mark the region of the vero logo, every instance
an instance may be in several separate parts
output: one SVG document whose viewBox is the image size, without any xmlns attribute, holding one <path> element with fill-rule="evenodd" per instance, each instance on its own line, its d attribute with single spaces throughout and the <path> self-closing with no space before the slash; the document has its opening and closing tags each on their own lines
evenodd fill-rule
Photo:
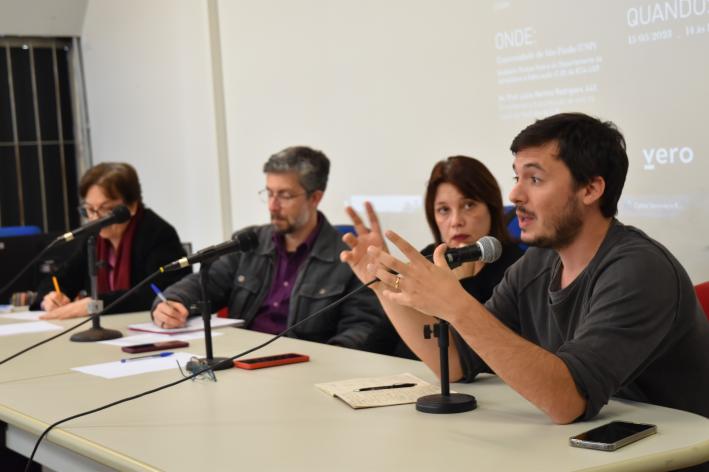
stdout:
<svg viewBox="0 0 709 472">
<path fill-rule="evenodd" d="M 683 147 L 663 147 L 642 149 L 644 160 L 644 169 L 650 171 L 655 170 L 657 166 L 662 166 L 678 164 L 688 164 L 692 162 L 694 158 L 694 150 L 690 147 L 685 146 Z"/>
</svg>

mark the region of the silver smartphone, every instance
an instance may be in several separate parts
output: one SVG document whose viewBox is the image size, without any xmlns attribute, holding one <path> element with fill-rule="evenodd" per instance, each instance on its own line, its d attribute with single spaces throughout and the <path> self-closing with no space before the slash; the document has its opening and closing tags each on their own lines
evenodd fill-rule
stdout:
<svg viewBox="0 0 709 472">
<path fill-rule="evenodd" d="M 626 445 L 656 433 L 657 429 L 656 425 L 636 423 L 620 421 L 614 421 L 569 438 L 570 446 L 606 451 L 614 451 Z"/>
</svg>

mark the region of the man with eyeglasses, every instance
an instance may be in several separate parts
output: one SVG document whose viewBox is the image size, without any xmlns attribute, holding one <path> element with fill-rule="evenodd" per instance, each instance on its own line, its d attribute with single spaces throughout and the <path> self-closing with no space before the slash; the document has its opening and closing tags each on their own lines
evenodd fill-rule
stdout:
<svg viewBox="0 0 709 472">
<path fill-rule="evenodd" d="M 253 252 L 235 253 L 220 257 L 210 268 L 207 295 L 213 309 L 228 307 L 229 317 L 245 319 L 246 328 L 272 334 L 279 333 L 352 291 L 361 285 L 347 264 L 340 262 L 339 253 L 346 248 L 339 234 L 317 208 L 323 197 L 329 172 L 329 160 L 322 152 L 303 146 L 287 148 L 269 158 L 263 169 L 266 176 L 266 188 L 259 193 L 268 206 L 272 224 L 252 228 L 258 234 L 259 245 Z M 373 293 L 365 288 L 338 306 L 293 329 L 286 336 L 352 348 L 381 352 L 387 350 L 386 342 L 389 326 Z M 166 328 L 176 328 L 184 325 L 189 313 L 188 307 L 200 300 L 199 274 L 192 274 L 164 291 L 167 302 L 155 301 L 153 315 L 154 324 Z"/>
</svg>

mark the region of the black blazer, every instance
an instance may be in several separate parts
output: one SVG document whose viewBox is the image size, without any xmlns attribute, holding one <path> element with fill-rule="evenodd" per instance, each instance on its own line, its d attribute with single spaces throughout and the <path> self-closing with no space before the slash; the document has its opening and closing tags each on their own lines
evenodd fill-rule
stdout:
<svg viewBox="0 0 709 472">
<path fill-rule="evenodd" d="M 145 208 L 142 220 L 138 222 L 135 231 L 131 257 L 131 284 L 135 285 L 163 266 L 186 255 L 175 229 L 150 209 Z M 55 262 L 58 268 L 56 273 L 62 292 L 72 299 L 82 290 L 90 294 L 90 282 L 87 265 L 86 236 L 69 243 L 79 248 L 63 256 L 57 256 Z M 155 295 L 148 284 L 111 309 L 105 314 L 123 313 L 149 310 Z M 161 274 L 152 282 L 162 289 L 166 288 L 192 272 L 191 267 Z M 36 301 L 32 308 L 39 309 L 43 297 L 53 289 L 51 278 L 46 276 L 40 283 Z M 126 291 L 121 290 L 99 294 L 106 307 L 123 295 Z"/>
</svg>

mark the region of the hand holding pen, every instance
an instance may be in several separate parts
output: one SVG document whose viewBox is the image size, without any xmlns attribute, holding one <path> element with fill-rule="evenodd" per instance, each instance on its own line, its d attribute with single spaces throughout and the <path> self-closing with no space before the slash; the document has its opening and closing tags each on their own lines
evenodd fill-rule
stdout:
<svg viewBox="0 0 709 472">
<path fill-rule="evenodd" d="M 155 308 L 152 314 L 154 324 L 164 329 L 179 328 L 185 325 L 188 315 L 188 310 L 183 304 L 173 300 L 168 300 L 162 292 L 155 284 L 151 284 L 151 288 L 156 295 L 161 301 Z"/>
<path fill-rule="evenodd" d="M 40 305 L 42 309 L 49 312 L 60 307 L 71 303 L 71 300 L 61 291 L 58 280 L 56 276 L 52 276 L 52 282 L 54 287 L 54 291 L 48 292 L 44 297 Z"/>
</svg>

